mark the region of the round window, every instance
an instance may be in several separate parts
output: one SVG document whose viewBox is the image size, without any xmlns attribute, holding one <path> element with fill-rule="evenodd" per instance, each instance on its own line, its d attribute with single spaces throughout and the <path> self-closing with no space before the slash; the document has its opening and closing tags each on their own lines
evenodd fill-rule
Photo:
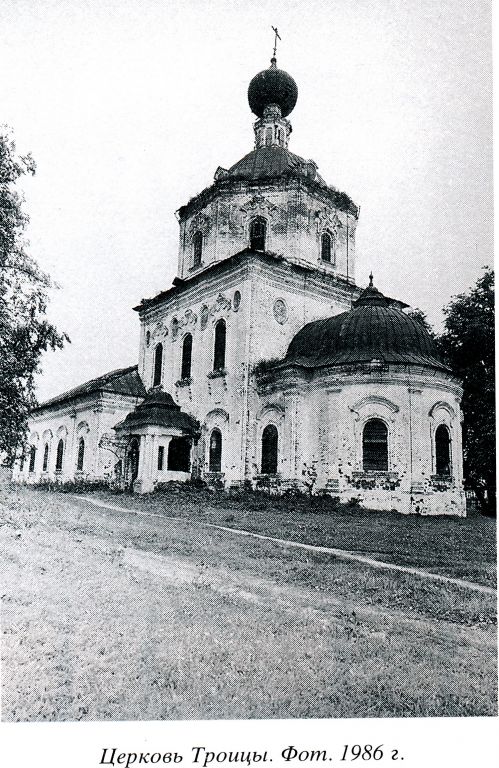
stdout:
<svg viewBox="0 0 499 768">
<path fill-rule="evenodd" d="M 277 299 L 274 303 L 273 310 L 274 316 L 277 322 L 282 325 L 287 321 L 288 317 L 288 310 L 285 301 L 282 299 Z"/>
<path fill-rule="evenodd" d="M 241 294 L 239 290 L 236 290 L 234 294 L 233 301 L 233 307 L 234 311 L 238 312 L 241 302 Z"/>
</svg>

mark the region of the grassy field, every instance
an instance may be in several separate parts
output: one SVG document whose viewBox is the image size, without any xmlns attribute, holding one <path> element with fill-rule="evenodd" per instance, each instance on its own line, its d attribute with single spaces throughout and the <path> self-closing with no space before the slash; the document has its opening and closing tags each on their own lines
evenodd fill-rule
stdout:
<svg viewBox="0 0 499 768">
<path fill-rule="evenodd" d="M 453 585 L 433 582 L 409 574 L 376 570 L 362 565 L 205 527 L 202 520 L 287 538 L 368 553 L 380 559 L 409 564 L 491 585 L 495 579 L 494 522 L 480 517 L 465 520 L 409 518 L 332 507 L 323 500 L 280 500 L 252 495 L 217 496 L 204 491 L 170 491 L 145 498 L 98 494 L 100 500 L 178 519 L 142 517 L 90 505 L 69 495 L 4 486 L 0 491 L 0 546 L 4 584 L 2 600 L 2 719 L 29 720 L 418 716 L 496 715 L 495 598 Z"/>
</svg>

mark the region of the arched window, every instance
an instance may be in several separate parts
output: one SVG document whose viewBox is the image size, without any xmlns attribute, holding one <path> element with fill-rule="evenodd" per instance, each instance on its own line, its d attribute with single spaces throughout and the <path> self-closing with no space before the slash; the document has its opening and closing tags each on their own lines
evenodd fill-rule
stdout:
<svg viewBox="0 0 499 768">
<path fill-rule="evenodd" d="M 260 217 L 257 217 L 251 221 L 249 233 L 250 235 L 250 248 L 253 250 L 265 251 L 266 235 L 266 222 L 264 218 Z"/>
<path fill-rule="evenodd" d="M 192 335 L 187 333 L 183 340 L 182 351 L 181 374 L 181 379 L 189 379 L 191 376 L 192 348 Z"/>
<path fill-rule="evenodd" d="M 203 236 L 201 232 L 197 231 L 193 237 L 193 266 L 195 267 L 201 264 L 203 245 Z"/>
<path fill-rule="evenodd" d="M 388 471 L 388 429 L 384 422 L 379 419 L 371 419 L 364 425 L 362 449 L 363 447 L 363 467 L 364 471 Z"/>
<path fill-rule="evenodd" d="M 30 452 L 29 467 L 29 471 L 30 473 L 34 472 L 35 468 L 36 454 L 36 447 L 31 445 Z"/>
<path fill-rule="evenodd" d="M 155 348 L 154 359 L 154 367 L 153 386 L 157 386 L 161 384 L 162 376 L 162 367 L 163 351 L 163 347 L 160 342 Z"/>
<path fill-rule="evenodd" d="M 321 238 L 321 259 L 326 262 L 331 263 L 333 260 L 332 256 L 333 252 L 332 243 L 332 235 L 328 232 L 323 232 Z"/>
<path fill-rule="evenodd" d="M 189 472 L 190 468 L 191 438 L 185 437 L 172 437 L 169 443 L 168 448 L 167 468 L 171 471 Z"/>
<path fill-rule="evenodd" d="M 43 459 L 42 472 L 46 472 L 48 468 L 49 449 L 49 445 L 50 444 L 46 443 L 44 449 Z"/>
<path fill-rule="evenodd" d="M 146 335 L 146 346 L 149 347 L 150 343 L 151 334 L 149 330 L 147 330 Z"/>
<path fill-rule="evenodd" d="M 61 471 L 63 466 L 64 444 L 64 440 L 61 438 L 58 443 L 57 447 L 56 460 L 56 468 L 55 466 L 56 471 Z"/>
<path fill-rule="evenodd" d="M 209 447 L 209 472 L 221 472 L 222 444 L 222 436 L 219 429 L 215 428 L 211 433 Z"/>
<path fill-rule="evenodd" d="M 436 474 L 449 476 L 451 475 L 450 446 L 450 435 L 448 427 L 443 424 L 438 426 L 435 435 L 435 464 Z"/>
<path fill-rule="evenodd" d="M 224 320 L 220 319 L 215 326 L 214 354 L 213 371 L 222 370 L 225 368 L 226 344 L 226 324 Z"/>
<path fill-rule="evenodd" d="M 273 128 L 270 127 L 266 128 L 265 143 L 266 146 L 271 146 L 272 144 L 272 129 Z"/>
<path fill-rule="evenodd" d="M 158 456 L 157 467 L 158 471 L 163 471 L 164 465 L 164 455 L 165 451 L 164 446 L 159 446 L 158 451 Z"/>
<path fill-rule="evenodd" d="M 85 440 L 81 436 L 78 442 L 77 466 L 77 471 L 82 471 L 84 467 L 85 442 Z"/>
<path fill-rule="evenodd" d="M 261 464 L 261 470 L 262 474 L 277 474 L 278 458 L 278 431 L 275 425 L 269 424 L 263 429 L 261 444 L 262 453 Z"/>
</svg>

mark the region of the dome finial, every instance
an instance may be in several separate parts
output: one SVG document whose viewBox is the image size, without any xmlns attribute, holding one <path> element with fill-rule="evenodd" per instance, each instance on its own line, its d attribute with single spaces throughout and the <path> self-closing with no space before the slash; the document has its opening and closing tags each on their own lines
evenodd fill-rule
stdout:
<svg viewBox="0 0 499 768">
<path fill-rule="evenodd" d="M 274 41 L 273 55 L 271 59 L 271 66 L 275 68 L 276 68 L 276 61 L 277 39 L 281 40 L 277 27 L 271 26 L 275 34 Z"/>
<path fill-rule="evenodd" d="M 369 276 L 369 287 L 373 288 L 373 274 L 371 269 L 371 272 Z"/>
</svg>

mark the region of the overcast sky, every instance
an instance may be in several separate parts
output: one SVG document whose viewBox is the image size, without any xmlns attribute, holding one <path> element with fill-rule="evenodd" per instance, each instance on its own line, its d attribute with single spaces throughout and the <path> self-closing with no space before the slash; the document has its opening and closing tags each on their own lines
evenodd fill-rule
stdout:
<svg viewBox="0 0 499 768">
<path fill-rule="evenodd" d="M 184 0 L 2 0 L 0 7 L 1 48 L 0 121 L 12 127 L 20 154 L 31 151 L 37 163 L 37 176 L 22 181 L 29 218 L 30 252 L 61 287 L 51 297 L 50 318 L 72 338 L 65 350 L 45 355 L 37 395 L 42 400 L 112 369 L 136 363 L 138 356 L 138 318 L 132 307 L 170 285 L 176 271 L 178 226 L 173 212 L 210 183 L 217 166 L 228 167 L 253 148 L 252 118 L 245 93 L 252 76 L 268 66 L 273 44 L 271 24 L 279 27 L 278 66 L 292 73 L 299 87 L 298 103 L 290 118 L 294 127 L 289 150 L 316 161 L 325 181 L 348 193 L 361 208 L 357 242 L 357 283 L 364 285 L 372 268 L 378 288 L 424 310 L 434 324 L 442 321 L 441 307 L 476 281 L 482 266 L 492 262 L 491 67 L 489 3 L 484 0 L 355 0 L 244 2 Z"/>
</svg>

